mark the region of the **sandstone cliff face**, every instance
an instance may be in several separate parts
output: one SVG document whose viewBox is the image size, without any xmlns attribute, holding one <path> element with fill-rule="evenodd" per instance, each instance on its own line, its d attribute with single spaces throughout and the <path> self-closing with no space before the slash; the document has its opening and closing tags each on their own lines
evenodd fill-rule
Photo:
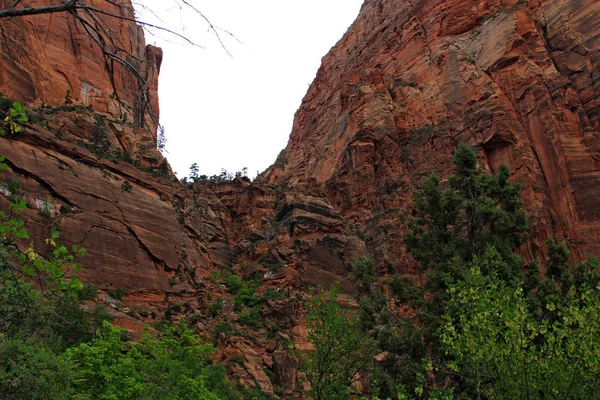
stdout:
<svg viewBox="0 0 600 400">
<path fill-rule="evenodd" d="M 507 164 L 525 188 L 523 193 L 536 243 L 527 252 L 531 255 L 541 256 L 541 242 L 550 235 L 566 238 L 579 255 L 600 254 L 600 122 L 599 117 L 600 77 L 600 3 L 593 0 L 530 1 L 490 0 L 443 1 L 437 0 L 384 0 L 365 2 L 357 20 L 326 57 L 296 116 L 289 144 L 280 156 L 279 163 L 267 172 L 266 181 L 296 183 L 313 180 L 324 186 L 335 208 L 344 215 L 365 224 L 373 219 L 372 210 L 379 208 L 383 214 L 395 209 L 400 216 L 390 218 L 395 226 L 403 222 L 412 188 L 432 169 L 445 176 L 450 170 L 449 160 L 455 146 L 462 141 L 477 147 L 482 161 L 492 172 L 501 164 Z M 393 252 L 389 263 L 397 266 L 403 252 Z M 376 245 L 370 249 L 384 258 L 389 250 Z M 392 242 L 401 232 L 391 228 Z"/>
<path fill-rule="evenodd" d="M 115 18 L 100 14 L 92 16 L 81 10 L 76 14 L 65 12 L 2 19 L 0 36 L 0 93 L 28 104 L 56 106 L 62 104 L 69 95 L 73 103 L 92 107 L 95 111 L 111 115 L 116 120 L 133 123 L 139 126 L 148 126 L 149 130 L 139 130 L 136 135 L 145 134 L 155 142 L 158 117 L 158 75 L 163 51 L 152 46 L 146 46 L 142 28 L 133 22 L 133 7 L 129 1 L 116 3 L 100 0 L 94 0 L 86 3 L 104 12 L 123 17 Z M 10 0 L 0 0 L 0 9 L 9 8 L 15 2 Z M 32 3 L 30 7 L 40 7 L 54 3 L 46 0 Z M 143 88 L 139 78 L 144 78 L 147 89 Z M 93 29 L 107 34 L 100 36 Z M 85 26 L 78 18 L 89 24 Z M 146 108 L 146 98 L 149 103 Z"/>
<path fill-rule="evenodd" d="M 51 227 L 61 230 L 61 242 L 87 247 L 82 278 L 102 289 L 97 302 L 104 303 L 122 326 L 136 332 L 155 318 L 188 319 L 203 334 L 214 339 L 226 361 L 241 356 L 243 362 L 226 362 L 233 377 L 247 385 L 286 394 L 302 391 L 296 359 L 289 354 L 290 344 L 300 351 L 310 350 L 304 319 L 303 294 L 307 286 L 341 281 L 342 291 L 353 291 L 347 280 L 353 260 L 364 255 L 374 258 L 381 273 L 415 273 L 403 245 L 404 225 L 409 215 L 412 192 L 433 169 L 445 177 L 451 169 L 450 157 L 457 143 L 466 142 L 477 147 L 483 165 L 494 172 L 501 163 L 509 165 L 525 188 L 523 193 L 535 242 L 523 252 L 529 256 L 543 256 L 542 241 L 551 235 L 567 239 L 578 257 L 600 253 L 600 23 L 600 4 L 592 0 L 529 1 L 505 0 L 367 0 L 353 26 L 323 60 L 323 64 L 297 113 L 289 143 L 272 167 L 254 183 L 244 179 L 183 185 L 172 176 L 169 166 L 156 149 L 156 128 L 151 117 L 143 128 L 134 119 L 139 92 L 136 81 L 120 69 L 112 76 L 103 59 L 68 15 L 41 16 L 2 21 L 0 49 L 0 92 L 30 105 L 32 120 L 20 134 L 0 138 L 0 152 L 10 165 L 0 179 L 0 209 L 6 209 L 12 196 L 22 197 L 29 206 L 23 215 L 31 235 L 41 249 Z M 140 29 L 131 23 L 117 20 L 111 25 L 148 79 L 154 110 L 156 106 L 157 76 L 162 55 L 158 49 L 146 47 Z M 237 306 L 223 279 L 229 271 L 261 284 L 256 288 L 262 325 L 251 329 L 240 322 L 240 314 L 249 310 Z M 124 290 L 123 302 L 107 294 L 109 290 Z M 233 330 L 214 335 L 216 327 L 231 323 Z M 73 104 L 64 104 L 66 90 L 70 90 Z M 121 104 L 110 96 L 117 90 Z"/>
</svg>

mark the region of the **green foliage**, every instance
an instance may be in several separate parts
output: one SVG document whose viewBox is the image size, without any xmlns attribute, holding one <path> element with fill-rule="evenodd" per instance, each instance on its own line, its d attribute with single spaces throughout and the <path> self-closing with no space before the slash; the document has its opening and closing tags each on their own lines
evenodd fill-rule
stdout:
<svg viewBox="0 0 600 400">
<path fill-rule="evenodd" d="M 424 328 L 422 333 L 426 344 L 435 347 L 439 342 L 436 332 L 440 325 L 441 317 L 447 310 L 449 299 L 447 290 L 450 285 L 461 279 L 467 264 L 475 256 L 482 256 L 489 246 L 495 247 L 504 262 L 500 265 L 491 265 L 483 273 L 495 272 L 499 278 L 509 282 L 520 278 L 525 265 L 516 251 L 524 242 L 524 233 L 527 228 L 527 219 L 519 196 L 520 186 L 509 183 L 510 172 L 503 165 L 495 175 L 485 172 L 478 166 L 475 151 L 466 145 L 459 145 L 453 156 L 454 172 L 448 179 L 448 188 L 440 189 L 440 180 L 434 173 L 424 182 L 422 191 L 414 192 L 414 218 L 408 223 L 411 230 L 405 237 L 407 247 L 425 274 L 425 284 L 419 288 L 409 281 L 396 278 L 390 282 L 395 298 L 417 309 Z M 425 302 L 425 292 L 435 300 Z M 530 269 L 537 271 L 537 265 L 530 265 Z"/>
<path fill-rule="evenodd" d="M 209 308 L 209 312 L 212 317 L 216 317 L 222 312 L 223 308 L 223 301 L 222 297 L 218 296 L 211 304 Z"/>
<path fill-rule="evenodd" d="M 166 147 L 167 140 L 166 135 L 166 130 L 164 126 L 159 124 L 158 127 L 157 144 L 156 142 L 157 148 L 162 154 L 165 151 Z M 166 174 L 168 173 L 168 168 L 166 163 L 165 159 L 161 165 L 162 172 Z M 164 164 L 164 170 L 162 166 Z"/>
<path fill-rule="evenodd" d="M 190 173 L 189 178 L 185 177 L 181 179 L 181 183 L 185 183 L 192 182 L 190 183 L 203 182 L 211 182 L 215 183 L 220 182 L 227 182 L 237 178 L 241 178 L 243 177 L 247 178 L 248 174 L 247 167 L 242 168 L 241 170 L 234 173 L 229 173 L 226 169 L 222 168 L 220 174 L 217 174 L 209 176 L 204 174 L 200 175 L 199 172 L 199 167 L 197 163 L 193 163 L 190 167 Z"/>
<path fill-rule="evenodd" d="M 7 131 L 12 134 L 19 133 L 22 129 L 21 124 L 28 122 L 29 118 L 27 112 L 27 107 L 18 102 L 13 102 L 11 107 L 9 107 L 6 115 L 3 120 L 4 124 L 0 126 L 0 135 L 4 135 Z"/>
<path fill-rule="evenodd" d="M 223 282 L 228 289 L 230 293 L 234 294 L 238 292 L 238 290 L 242 287 L 243 283 L 240 277 L 236 275 L 230 274 L 228 274 L 225 278 Z"/>
<path fill-rule="evenodd" d="M 384 292 L 378 283 L 379 279 L 376 273 L 373 261 L 368 259 L 359 259 L 354 263 L 352 277 L 357 293 L 356 297 L 360 306 L 359 313 L 361 327 L 365 331 L 370 331 L 377 342 L 379 351 L 387 355 L 375 363 L 371 371 L 371 380 L 377 383 L 380 394 L 386 397 L 395 397 L 399 386 L 407 388 L 412 392 L 423 384 L 418 379 L 426 373 L 422 360 L 427 356 L 426 346 L 423 340 L 421 329 L 407 318 L 399 317 L 394 311 L 389 308 L 390 300 Z M 392 283 L 392 289 L 400 283 L 405 293 L 400 299 L 409 298 L 414 301 L 421 293 L 420 288 L 396 278 Z"/>
<path fill-rule="evenodd" d="M 253 307 L 258 304 L 260 300 L 255 294 L 255 289 L 254 285 L 244 284 L 237 292 L 234 299 L 234 303 L 236 310 L 241 310 L 244 305 L 249 307 Z"/>
<path fill-rule="evenodd" d="M 268 287 L 265 291 L 260 300 L 262 302 L 264 302 L 270 300 L 281 300 L 290 297 L 290 293 L 289 289 L 287 290 L 280 289 L 276 289 L 272 287 Z"/>
<path fill-rule="evenodd" d="M 216 326 L 214 333 L 214 345 L 218 345 L 218 339 L 222 333 L 227 338 L 237 333 L 233 326 L 227 322 L 223 322 Z"/>
<path fill-rule="evenodd" d="M 125 192 L 131 192 L 133 188 L 133 187 L 129 181 L 126 180 L 122 182 L 121 186 L 121 190 Z"/>
<path fill-rule="evenodd" d="M 477 166 L 476 153 L 467 145 L 459 145 L 453 158 L 454 173 L 448 180 L 448 188 L 443 191 L 440 187 L 440 179 L 434 173 L 424 182 L 422 191 L 414 192 L 414 212 L 415 218 L 410 221 L 411 232 L 406 236 L 406 242 L 411 253 L 419 263 L 422 270 L 429 273 L 428 288 L 438 294 L 445 292 L 445 282 L 450 282 L 460 277 L 460 267 L 457 271 L 456 264 L 470 260 L 473 255 L 481 256 L 488 246 L 494 246 L 507 263 L 505 271 L 499 271 L 500 277 L 506 280 L 513 279 L 523 266 L 522 260 L 513 253 L 523 242 L 523 234 L 527 228 L 527 219 L 519 196 L 520 186 L 507 182 L 510 175 L 508 168 L 502 166 L 496 175 L 487 173 Z"/>
<path fill-rule="evenodd" d="M 34 336 L 49 341 L 56 350 L 67 344 L 75 342 L 83 337 L 89 326 L 84 314 L 79 307 L 78 293 L 84 287 L 73 272 L 78 270 L 82 267 L 74 262 L 76 254 L 83 255 L 85 251 L 74 246 L 71 253 L 63 246 L 57 243 L 59 232 L 51 230 L 51 237 L 46 241 L 51 253 L 45 259 L 38 255 L 31 244 L 23 252 L 18 245 L 28 239 L 27 231 L 23 226 L 23 222 L 14 217 L 25 206 L 21 201 L 11 205 L 11 215 L 0 212 L 0 333 L 11 339 L 26 336 Z M 33 281 L 39 289 L 33 288 Z"/>
<path fill-rule="evenodd" d="M 316 349 L 308 353 L 302 367 L 311 386 L 309 394 L 318 400 L 325 399 L 350 399 L 350 386 L 357 378 L 358 374 L 369 362 L 374 353 L 375 344 L 360 328 L 358 318 L 341 309 L 336 300 L 339 292 L 337 285 L 333 285 L 328 294 L 321 290 L 312 297 L 307 306 L 308 338 Z"/>
<path fill-rule="evenodd" d="M 65 353 L 65 358 L 72 360 L 80 367 L 74 373 L 73 385 L 80 399 L 169 399 L 219 399 L 207 386 L 205 372 L 210 363 L 214 348 L 210 345 L 202 345 L 197 335 L 185 327 L 184 323 L 168 327 L 160 337 L 156 338 L 147 331 L 139 343 L 122 342 L 122 329 L 116 328 L 105 322 L 101 330 L 91 343 L 68 349 Z"/>
<path fill-rule="evenodd" d="M 124 289 L 120 288 L 115 288 L 117 289 L 110 290 L 108 291 L 108 295 L 115 299 L 122 301 L 125 294 L 125 293 Z"/>
<path fill-rule="evenodd" d="M 247 312 L 240 315 L 238 320 L 241 324 L 245 325 L 254 329 L 259 329 L 262 325 L 262 320 L 260 314 L 260 308 L 258 305 L 253 307 Z"/>
<path fill-rule="evenodd" d="M 569 399 L 598 398 L 600 367 L 600 289 L 596 265 L 592 263 L 581 264 L 572 275 L 568 267 L 566 246 L 551 242 L 551 259 L 548 264 L 548 275 L 534 292 L 526 291 L 526 283 L 512 285 L 499 278 L 497 272 L 483 273 L 489 266 L 503 264 L 502 256 L 490 246 L 483 257 L 474 257 L 464 279 L 449 287 L 454 313 L 445 315 L 440 337 L 446 354 L 451 359 L 447 364 L 462 392 L 472 397 L 524 399 L 533 397 Z M 562 281 L 554 280 L 558 271 Z"/>
<path fill-rule="evenodd" d="M 101 114 L 94 113 L 95 123 L 91 130 L 91 139 L 89 149 L 95 154 L 101 157 L 110 158 L 109 153 L 110 148 L 111 150 L 111 144 L 108 138 L 106 123 L 106 116 Z"/>
<path fill-rule="evenodd" d="M 600 343 L 600 277 L 594 260 L 573 267 L 568 264 L 570 253 L 564 243 L 547 242 L 549 258 L 545 278 L 540 276 L 538 262 L 526 264 L 516 252 L 526 239 L 527 220 L 519 196 L 519 186 L 508 183 L 509 171 L 503 166 L 495 176 L 478 169 L 475 151 L 463 145 L 456 150 L 454 157 L 454 174 L 449 178 L 447 188 L 442 190 L 439 177 L 432 175 L 414 195 L 414 217 L 409 224 L 411 231 L 406 236 L 407 247 L 418 262 L 425 279 L 419 286 L 410 279 L 394 276 L 387 283 L 397 305 L 404 305 L 415 311 L 415 320 L 408 321 L 389 308 L 392 301 L 385 295 L 372 262 L 362 259 L 355 263 L 353 274 L 363 328 L 371 330 L 378 340 L 379 350 L 384 355 L 374 365 L 370 375 L 380 395 L 396 398 L 598 398 Z"/>
<path fill-rule="evenodd" d="M 506 167 L 501 167 L 496 175 L 483 171 L 477 164 L 476 152 L 466 145 L 460 145 L 453 154 L 454 172 L 449 178 L 447 187 L 442 190 L 440 178 L 433 174 L 424 182 L 421 190 L 414 193 L 413 217 L 409 222 L 410 229 L 405 238 L 408 249 L 416 260 L 425 278 L 423 284 L 418 285 L 411 279 L 395 276 L 387 282 L 396 302 L 414 309 L 419 325 L 400 317 L 388 307 L 390 300 L 375 283 L 378 279 L 373 264 L 363 260 L 355 264 L 353 276 L 357 287 L 363 327 L 372 330 L 379 343 L 379 349 L 387 355 L 375 364 L 371 377 L 379 382 L 382 396 L 397 397 L 397 387 L 402 386 L 410 393 L 420 396 L 431 396 L 436 382 L 443 381 L 448 376 L 444 368 L 429 371 L 424 359 L 431 357 L 437 365 L 445 357 L 440 348 L 439 330 L 443 322 L 442 316 L 453 311 L 448 287 L 462 280 L 472 256 L 481 257 L 489 246 L 493 246 L 501 256 L 503 263 L 483 266 L 485 274 L 493 272 L 501 279 L 507 282 L 522 278 L 522 270 L 527 269 L 522 260 L 515 252 L 523 244 L 527 221 L 519 195 L 520 187 L 509 182 L 510 173 Z M 528 276 L 533 277 L 537 271 L 537 265 L 533 264 L 529 266 Z"/>
<path fill-rule="evenodd" d="M 72 365 L 69 360 L 53 353 L 49 348 L 32 343 L 28 343 L 22 339 L 8 339 L 0 333 L 0 398 L 7 400 L 19 400 L 23 399 L 38 400 L 62 400 L 68 398 L 72 377 Z"/>
</svg>

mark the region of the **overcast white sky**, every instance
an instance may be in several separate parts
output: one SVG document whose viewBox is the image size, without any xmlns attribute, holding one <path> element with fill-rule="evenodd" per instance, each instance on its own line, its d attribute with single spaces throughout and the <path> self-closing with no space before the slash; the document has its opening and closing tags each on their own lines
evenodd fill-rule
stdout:
<svg viewBox="0 0 600 400">
<path fill-rule="evenodd" d="M 179 13 L 172 0 L 140 0 L 143 4 L 157 12 L 164 24 L 179 30 L 183 25 L 186 35 L 206 49 L 181 44 L 180 40 L 165 34 L 155 37 L 146 34 L 147 43 L 163 47 L 164 55 L 159 82 L 161 124 L 166 128 L 168 160 L 179 177 L 188 176 L 191 163 L 198 163 L 201 174 L 218 174 L 223 167 L 232 173 L 247 166 L 249 175 L 253 177 L 273 163 L 279 151 L 286 146 L 293 122 L 293 116 L 320 66 L 321 59 L 342 36 L 357 16 L 363 0 L 191 0 L 214 24 L 235 34 L 239 42 L 222 33 L 222 37 L 232 58 L 220 47 L 213 34 L 207 32 L 207 25 L 189 9 Z M 141 20 L 150 20 L 151 16 L 146 12 L 141 15 Z"/>
</svg>

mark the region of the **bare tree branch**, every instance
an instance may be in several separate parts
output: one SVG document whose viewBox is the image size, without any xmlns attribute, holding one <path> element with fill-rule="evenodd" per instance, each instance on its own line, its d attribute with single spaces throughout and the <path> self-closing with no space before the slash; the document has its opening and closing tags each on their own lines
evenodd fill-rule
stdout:
<svg viewBox="0 0 600 400">
<path fill-rule="evenodd" d="M 20 0 L 14 2 L 13 6 L 11 8 L 0 10 L 0 18 L 17 17 L 44 14 L 61 12 L 70 11 L 74 10 L 79 0 L 67 0 L 63 3 L 58 5 L 52 6 L 39 7 L 31 8 L 15 8 L 15 6 L 19 4 Z"/>
<path fill-rule="evenodd" d="M 194 47 L 204 48 L 189 37 L 168 26 L 151 8 L 138 4 L 145 10 L 149 11 L 157 19 L 158 23 L 150 23 L 136 18 L 131 2 L 119 0 L 103 0 L 111 6 L 106 9 L 85 0 L 61 0 L 59 5 L 39 6 L 31 6 L 37 2 L 23 2 L 19 0 L 14 0 L 8 8 L 0 9 L 0 19 L 7 18 L 59 13 L 67 13 L 73 16 L 75 23 L 80 26 L 88 37 L 91 46 L 98 47 L 102 54 L 113 91 L 114 98 L 120 108 L 133 112 L 134 124 L 152 129 L 159 127 L 157 113 L 152 108 L 150 93 L 150 88 L 147 81 L 147 76 L 150 66 L 146 64 L 149 60 L 141 59 L 126 43 L 122 43 L 118 32 L 113 31 L 110 20 L 119 20 L 136 23 L 148 32 L 159 31 L 175 37 Z M 212 24 L 208 17 L 197 8 L 189 0 L 172 0 L 181 12 L 185 8 L 191 10 L 208 25 L 208 30 L 214 34 L 221 46 L 230 57 L 231 55 L 221 37 L 223 33 L 239 41 L 233 34 Z M 128 107 L 121 97 L 124 90 L 127 94 L 128 86 L 119 85 L 116 79 L 123 79 L 119 67 L 130 73 L 137 84 L 137 88 L 133 94 L 133 104 Z M 0 31 L 4 31 L 0 25 Z"/>
</svg>

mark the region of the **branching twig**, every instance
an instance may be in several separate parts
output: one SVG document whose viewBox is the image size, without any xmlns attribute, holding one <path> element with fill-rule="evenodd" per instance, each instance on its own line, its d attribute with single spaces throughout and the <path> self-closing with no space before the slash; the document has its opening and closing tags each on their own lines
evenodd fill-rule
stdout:
<svg viewBox="0 0 600 400">
<path fill-rule="evenodd" d="M 0 18 L 17 17 L 53 13 L 70 11 L 74 10 L 79 0 L 67 0 L 63 3 L 58 5 L 41 7 L 36 7 L 32 8 L 28 7 L 24 8 L 13 8 L 21 1 L 15 1 L 12 7 L 8 9 L 0 10 Z"/>
</svg>

